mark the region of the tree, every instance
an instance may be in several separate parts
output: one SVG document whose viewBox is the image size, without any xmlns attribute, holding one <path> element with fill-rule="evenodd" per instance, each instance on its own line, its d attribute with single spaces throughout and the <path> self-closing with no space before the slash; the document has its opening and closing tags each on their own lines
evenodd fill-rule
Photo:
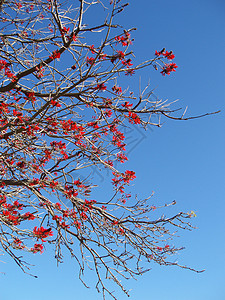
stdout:
<svg viewBox="0 0 225 300">
<path fill-rule="evenodd" d="M 128 126 L 138 126 L 144 130 L 151 126 L 160 126 L 161 117 L 182 120 L 189 119 L 175 114 L 176 108 L 172 109 L 168 103 L 152 98 L 153 91 L 147 88 L 137 96 L 133 91 L 123 90 L 120 85 L 124 79 L 134 75 L 143 68 L 151 67 L 165 76 L 176 70 L 177 66 L 173 61 L 175 57 L 172 51 L 164 49 L 156 51 L 151 59 L 138 65 L 133 63 L 132 41 L 132 29 L 123 29 L 112 20 L 124 10 L 127 5 L 118 0 L 106 4 L 99 1 L 88 2 L 81 0 L 76 3 L 57 1 L 14 1 L 0 2 L 1 14 L 1 58 L 0 62 L 1 78 L 1 100 L 0 104 L 1 140 L 0 220 L 1 230 L 0 240 L 2 251 L 10 255 L 24 272 L 29 272 L 28 265 L 21 259 L 21 252 L 42 253 L 47 243 L 55 247 L 55 255 L 58 262 L 63 258 L 62 252 L 65 247 L 79 264 L 79 276 L 82 281 L 85 267 L 94 268 L 97 278 L 96 289 L 117 299 L 105 284 L 105 278 L 111 279 L 126 293 L 120 279 L 137 276 L 148 270 L 148 262 L 153 261 L 161 265 L 180 265 L 170 260 L 170 256 L 182 249 L 169 244 L 174 228 L 192 229 L 189 219 L 195 214 L 182 212 L 169 217 L 163 216 L 153 221 L 150 217 L 150 212 L 158 208 L 151 204 L 151 197 L 141 200 L 129 193 L 129 185 L 135 178 L 135 171 L 118 168 L 116 162 L 126 163 L 126 141 L 123 130 Z M 92 182 L 88 176 L 93 167 L 103 171 L 109 169 L 112 178 L 113 192 L 110 198 L 92 199 L 92 191 L 96 186 L 95 178 Z M 84 16 L 97 11 L 99 15 L 105 13 L 103 22 L 97 20 L 95 25 L 84 24 Z M 87 178 L 79 176 L 83 171 Z M 185 265 L 181 267 L 193 270 Z"/>
</svg>

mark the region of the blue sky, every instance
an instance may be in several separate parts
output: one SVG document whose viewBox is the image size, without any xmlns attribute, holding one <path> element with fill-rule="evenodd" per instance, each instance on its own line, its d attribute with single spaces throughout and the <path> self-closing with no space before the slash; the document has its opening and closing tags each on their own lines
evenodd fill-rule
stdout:
<svg viewBox="0 0 225 300">
<path fill-rule="evenodd" d="M 179 232 L 180 238 L 176 238 L 176 244 L 187 248 L 179 254 L 179 262 L 197 269 L 207 269 L 204 273 L 199 274 L 177 268 L 152 265 L 152 270 L 135 281 L 124 282 L 126 286 L 132 288 L 130 300 L 225 300 L 225 278 L 225 217 L 224 187 L 225 153 L 224 118 L 224 53 L 225 3 L 221 0 L 192 0 L 186 1 L 174 0 L 168 1 L 164 0 L 136 1 L 131 0 L 128 8 L 117 18 L 126 28 L 137 27 L 137 31 L 133 35 L 135 39 L 133 47 L 137 62 L 153 57 L 155 50 L 160 50 L 164 47 L 168 50 L 173 50 L 176 56 L 175 61 L 179 68 L 169 76 L 164 77 L 153 69 L 148 69 L 136 74 L 136 83 L 131 82 L 138 93 L 139 75 L 143 86 L 149 81 L 157 96 L 172 101 L 179 99 L 177 107 L 188 107 L 187 116 L 222 110 L 220 114 L 190 121 L 179 121 L 165 120 L 162 129 L 154 128 L 145 133 L 145 137 L 129 154 L 128 169 L 136 170 L 135 193 L 146 198 L 153 190 L 155 193 L 153 203 L 160 204 L 176 200 L 177 205 L 167 212 L 188 211 L 192 210 L 198 215 L 192 222 L 198 229 L 191 232 Z M 65 263 L 57 267 L 54 258 L 54 251 L 50 249 L 48 253 L 36 257 L 31 262 L 35 265 L 32 269 L 40 278 L 35 279 L 24 274 L 6 257 L 1 257 L 1 271 L 5 273 L 0 275 L 1 293 L 0 299 L 8 300 L 17 299 L 76 299 L 102 299 L 94 289 L 87 289 L 78 281 L 75 262 L 65 255 Z M 116 294 L 119 300 L 129 299 L 118 291 Z"/>
</svg>

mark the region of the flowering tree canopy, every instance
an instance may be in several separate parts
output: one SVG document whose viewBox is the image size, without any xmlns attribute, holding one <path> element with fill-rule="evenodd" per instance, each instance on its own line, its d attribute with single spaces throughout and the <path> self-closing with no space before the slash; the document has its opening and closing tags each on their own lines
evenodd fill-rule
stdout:
<svg viewBox="0 0 225 300">
<path fill-rule="evenodd" d="M 1 37 L 0 52 L 0 173 L 0 236 L 1 250 L 11 256 L 24 272 L 30 273 L 28 266 L 21 258 L 21 252 L 26 251 L 35 254 L 42 253 L 48 244 L 55 248 L 56 261 L 62 261 L 63 251 L 68 250 L 79 266 L 79 276 L 82 281 L 85 268 L 94 269 L 96 276 L 96 288 L 105 295 L 106 291 L 115 299 L 114 295 L 107 287 L 105 279 L 111 279 L 127 294 L 120 278 L 130 278 L 143 273 L 149 269 L 149 263 L 154 262 L 163 265 L 180 265 L 169 258 L 180 249 L 170 243 L 174 228 L 191 229 L 190 219 L 195 213 L 181 213 L 171 216 L 152 219 L 151 211 L 158 209 L 151 203 L 151 196 L 145 200 L 129 193 L 129 184 L 133 182 L 136 176 L 134 171 L 121 169 L 117 162 L 124 164 L 127 160 L 124 130 L 127 126 L 138 126 L 144 130 L 151 126 L 160 126 L 161 117 L 185 120 L 184 116 L 175 116 L 176 109 L 171 109 L 167 103 L 152 98 L 152 92 L 147 88 L 137 96 L 134 91 L 120 88 L 122 81 L 136 75 L 142 68 L 149 67 L 165 76 L 177 70 L 173 51 L 165 49 L 155 51 L 150 59 L 136 66 L 133 61 L 132 42 L 132 29 L 124 29 L 114 22 L 114 16 L 119 15 L 128 5 L 119 0 L 101 1 L 19 0 L 10 0 L 0 3 Z M 111 175 L 112 191 L 111 197 L 106 199 L 105 195 L 93 200 L 92 191 L 95 187 L 104 191 L 104 186 L 97 186 L 95 178 L 81 177 L 82 172 L 90 173 L 95 167 L 102 171 L 108 169 Z M 93 18 L 87 23 L 86 19 L 91 13 L 98 13 L 105 18 Z"/>
</svg>

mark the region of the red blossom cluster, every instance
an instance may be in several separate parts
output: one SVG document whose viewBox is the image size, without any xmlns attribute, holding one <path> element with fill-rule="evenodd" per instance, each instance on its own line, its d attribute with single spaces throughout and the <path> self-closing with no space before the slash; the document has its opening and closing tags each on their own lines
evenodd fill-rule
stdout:
<svg viewBox="0 0 225 300">
<path fill-rule="evenodd" d="M 95 58 L 93 57 L 89 57 L 91 58 L 87 57 L 86 60 L 87 67 L 89 65 L 93 65 L 94 63 Z"/>
<path fill-rule="evenodd" d="M 112 87 L 112 90 L 117 94 L 123 93 L 122 92 L 122 88 L 115 85 Z"/>
<path fill-rule="evenodd" d="M 133 180 L 136 178 L 135 173 L 134 171 L 126 170 L 125 173 L 118 174 L 118 173 L 113 172 L 114 178 L 112 180 L 113 185 L 121 192 L 119 193 L 124 193 L 124 184 L 128 184 Z"/>
<path fill-rule="evenodd" d="M 33 104 L 36 100 L 35 93 L 32 91 L 26 93 L 26 97 L 23 99 L 27 100 L 31 100 L 31 101 Z"/>
<path fill-rule="evenodd" d="M 69 27 L 67 28 L 64 26 L 61 30 L 61 35 L 64 36 L 64 35 L 69 33 L 70 29 Z"/>
<path fill-rule="evenodd" d="M 125 148 L 126 144 L 121 142 L 124 141 L 125 137 L 123 133 L 117 129 L 119 128 L 114 124 L 108 126 L 110 130 L 113 134 L 112 143 L 113 145 L 117 146 L 118 149 L 125 151 Z"/>
<path fill-rule="evenodd" d="M 50 102 L 51 106 L 56 107 L 61 107 L 61 104 L 59 102 L 52 99 Z"/>
<path fill-rule="evenodd" d="M 33 234 L 37 239 L 41 239 L 43 243 L 43 240 L 51 236 L 53 236 L 53 232 L 51 228 L 46 229 L 42 226 L 38 228 L 36 225 L 33 230 Z"/>
<path fill-rule="evenodd" d="M 168 51 L 165 52 L 165 48 L 164 48 L 160 51 L 155 51 L 155 55 L 157 56 L 161 56 L 161 55 L 168 59 L 169 60 L 171 60 L 175 58 L 175 56 L 171 50 L 170 52 Z"/>
<path fill-rule="evenodd" d="M 118 153 L 117 156 L 117 160 L 121 162 L 122 163 L 123 163 L 129 159 L 122 153 Z"/>
<path fill-rule="evenodd" d="M 136 113 L 129 111 L 129 122 L 132 124 L 140 124 L 141 123 L 141 119 L 140 118 Z"/>
<path fill-rule="evenodd" d="M 29 220 L 34 220 L 35 218 L 34 214 L 33 214 L 29 212 L 23 213 L 18 212 L 21 211 L 25 208 L 23 204 L 19 203 L 17 200 L 12 203 L 14 204 L 7 203 L 7 201 L 6 196 L 1 194 L 0 197 L 0 216 L 2 216 L 6 223 L 12 224 L 15 225 L 15 226 L 20 224 L 22 222 L 20 221 Z"/>
<path fill-rule="evenodd" d="M 117 54 L 113 55 L 111 58 L 111 62 L 114 63 L 117 59 L 121 60 L 125 58 L 125 56 L 124 52 L 123 52 L 119 50 L 118 52 L 117 50 Z"/>
<path fill-rule="evenodd" d="M 131 44 L 130 33 L 129 33 L 126 31 L 124 31 L 124 35 L 120 36 L 116 36 L 115 39 L 116 41 L 122 44 L 122 46 L 127 46 Z"/>
<path fill-rule="evenodd" d="M 121 63 L 125 66 L 129 67 L 133 65 L 131 62 L 131 59 L 130 58 L 126 60 L 121 61 L 123 62 Z"/>
<path fill-rule="evenodd" d="M 128 102 L 129 101 L 124 101 L 126 102 L 122 104 L 123 107 L 129 109 L 134 105 Z"/>
<path fill-rule="evenodd" d="M 96 85 L 95 90 L 105 91 L 107 88 L 104 84 L 105 83 L 99 83 L 101 84 L 97 84 L 97 87 Z"/>
<path fill-rule="evenodd" d="M 55 59 L 59 59 L 61 55 L 59 51 L 58 50 L 54 50 L 51 56 L 49 56 L 50 59 L 55 60 Z"/>
<path fill-rule="evenodd" d="M 179 67 L 174 63 L 164 63 L 163 68 L 162 66 L 162 71 L 160 72 L 164 77 L 167 73 L 167 75 L 171 75 L 169 74 L 173 71 L 175 71 L 177 70 L 175 69 Z M 170 51 L 165 51 L 165 48 L 164 48 L 160 51 L 155 51 L 155 55 L 158 57 L 162 56 L 163 57 L 168 58 L 166 59 L 171 60 L 175 58 L 175 56 L 172 51 L 168 52 Z"/>
<path fill-rule="evenodd" d="M 11 63 L 8 63 L 4 60 L 0 60 L 0 71 L 4 70 L 5 77 L 6 75 L 7 77 L 12 79 L 12 81 L 15 81 L 17 79 L 15 75 L 11 72 L 9 68 L 10 64 Z"/>
<path fill-rule="evenodd" d="M 169 74 L 173 71 L 176 71 L 176 67 L 177 69 L 178 67 L 175 63 L 171 63 L 169 64 L 165 64 L 162 71 L 160 73 L 164 76 L 166 75 L 164 74 L 171 75 Z"/>
<path fill-rule="evenodd" d="M 38 67 L 37 65 L 36 69 L 37 73 L 36 74 L 39 79 L 43 77 L 44 75 L 44 68 L 40 66 Z"/>
<path fill-rule="evenodd" d="M 34 254 L 39 252 L 42 253 L 43 253 L 43 245 L 41 244 L 34 244 L 34 246 L 35 247 L 31 248 L 31 252 L 35 253 Z"/>
<path fill-rule="evenodd" d="M 130 75 L 131 76 L 135 73 L 134 69 L 128 69 L 125 71 L 125 75 Z"/>
</svg>

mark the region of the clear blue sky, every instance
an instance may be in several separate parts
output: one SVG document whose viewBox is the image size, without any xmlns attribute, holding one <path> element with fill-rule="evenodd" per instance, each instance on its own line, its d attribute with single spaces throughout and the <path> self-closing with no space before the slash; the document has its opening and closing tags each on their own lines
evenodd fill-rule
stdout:
<svg viewBox="0 0 225 300">
<path fill-rule="evenodd" d="M 225 2 L 221 0 L 191 0 L 187 1 L 177 0 L 143 0 L 135 1 L 131 0 L 130 5 L 119 18 L 127 28 L 134 27 L 138 29 L 134 34 L 135 42 L 133 46 L 137 61 L 151 58 L 156 50 L 160 50 L 164 47 L 176 54 L 175 62 L 180 67 L 167 78 L 150 68 L 140 73 L 143 86 L 150 80 L 152 88 L 156 88 L 155 92 L 160 98 L 172 100 L 181 99 L 176 106 L 183 107 L 188 106 L 187 115 L 196 115 L 221 109 L 221 114 L 186 122 L 166 120 L 161 129 L 154 128 L 146 133 L 145 138 L 129 154 L 128 169 L 136 170 L 135 192 L 144 197 L 155 191 L 154 204 L 177 201 L 177 206 L 168 212 L 195 210 L 197 216 L 192 223 L 199 228 L 192 232 L 180 232 L 180 238 L 176 240 L 176 244 L 187 247 L 179 256 L 179 262 L 198 269 L 207 269 L 204 273 L 198 274 L 177 268 L 152 265 L 152 270 L 135 281 L 125 282 L 126 286 L 132 288 L 130 300 L 225 300 L 225 215 L 225 174 L 224 94 L 224 75 L 225 71 L 224 56 L 225 37 L 224 33 L 225 23 Z M 26 299 L 40 300 L 83 299 L 93 300 L 102 298 L 94 289 L 86 289 L 79 281 L 77 277 L 76 264 L 65 254 L 65 263 L 57 267 L 54 258 L 54 251 L 50 249 L 48 253 L 36 256 L 31 262 L 35 265 L 31 270 L 40 277 L 36 279 L 23 274 L 8 257 L 1 257 L 1 271 L 6 274 L 0 274 L 0 300 Z M 129 299 L 118 291 L 118 300 Z M 139 74 L 137 73 L 136 90 L 138 91 Z"/>
</svg>

